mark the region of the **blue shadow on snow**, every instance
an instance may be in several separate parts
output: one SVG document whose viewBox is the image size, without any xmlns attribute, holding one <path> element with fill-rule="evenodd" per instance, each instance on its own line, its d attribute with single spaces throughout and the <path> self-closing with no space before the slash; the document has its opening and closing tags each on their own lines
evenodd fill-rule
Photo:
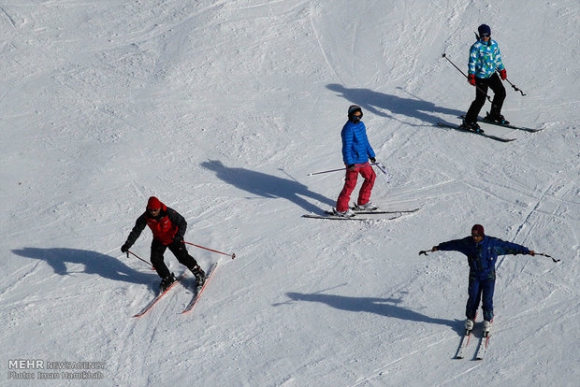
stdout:
<svg viewBox="0 0 580 387">
<path fill-rule="evenodd" d="M 342 97 L 352 103 L 361 106 L 363 110 L 382 117 L 387 117 L 396 120 L 391 114 L 403 115 L 409 117 L 415 118 L 430 124 L 434 124 L 441 119 L 432 113 L 448 114 L 457 117 L 466 112 L 464 111 L 440 107 L 431 102 L 423 100 L 418 97 L 410 95 L 413 98 L 406 98 L 377 92 L 369 89 L 351 88 L 347 88 L 338 84 L 330 84 L 326 87 L 332 91 L 336 92 Z"/>
<path fill-rule="evenodd" d="M 292 301 L 301 301 L 322 303 L 336 309 L 352 312 L 360 312 L 376 314 L 382 316 L 404 320 L 411 321 L 449 326 L 461 336 L 463 333 L 463 321 L 433 318 L 425 315 L 397 305 L 402 302 L 400 299 L 388 298 L 358 297 L 351 297 L 316 293 L 314 294 L 309 294 L 290 292 L 286 294 Z"/>
<path fill-rule="evenodd" d="M 201 164 L 202 167 L 215 172 L 216 176 L 223 181 L 249 193 L 266 198 L 284 198 L 294 203 L 309 212 L 321 212 L 320 208 L 303 198 L 305 197 L 310 198 L 332 206 L 335 205 L 335 201 L 317 193 L 311 191 L 307 186 L 296 181 L 270 175 L 242 168 L 226 167 L 220 160 L 209 160 Z"/>
<path fill-rule="evenodd" d="M 63 276 L 76 273 L 95 274 L 107 279 L 138 284 L 150 284 L 158 277 L 155 271 L 148 269 L 143 262 L 144 271 L 149 270 L 151 274 L 138 271 L 129 267 L 120 260 L 110 256 L 93 251 L 64 248 L 26 248 L 11 250 L 15 254 L 27 258 L 42 260 L 48 263 L 53 269 L 55 273 Z M 72 271 L 67 268 L 67 264 L 74 265 L 84 265 L 84 270 L 76 271 Z"/>
</svg>

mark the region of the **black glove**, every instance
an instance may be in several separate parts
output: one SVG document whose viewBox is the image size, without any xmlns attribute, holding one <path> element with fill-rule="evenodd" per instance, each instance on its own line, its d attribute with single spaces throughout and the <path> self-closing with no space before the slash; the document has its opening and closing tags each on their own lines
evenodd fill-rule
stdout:
<svg viewBox="0 0 580 387">
<path fill-rule="evenodd" d="M 174 238 L 173 242 L 179 244 L 183 243 L 184 237 L 180 235 L 176 235 Z"/>
<path fill-rule="evenodd" d="M 354 170 L 355 168 L 355 164 L 351 164 L 347 166 L 347 169 L 350 170 Z"/>
<path fill-rule="evenodd" d="M 373 157 L 368 158 L 370 159 L 371 163 L 375 164 L 376 163 L 376 159 L 377 158 Z"/>
<path fill-rule="evenodd" d="M 122 245 L 121 250 L 123 253 L 127 253 L 127 255 L 130 247 L 127 243 L 126 243 Z"/>
<path fill-rule="evenodd" d="M 438 251 L 438 250 L 437 246 L 435 246 L 430 250 L 423 250 L 419 252 L 419 255 L 426 255 L 427 257 L 428 253 L 429 252 L 434 252 Z"/>
</svg>

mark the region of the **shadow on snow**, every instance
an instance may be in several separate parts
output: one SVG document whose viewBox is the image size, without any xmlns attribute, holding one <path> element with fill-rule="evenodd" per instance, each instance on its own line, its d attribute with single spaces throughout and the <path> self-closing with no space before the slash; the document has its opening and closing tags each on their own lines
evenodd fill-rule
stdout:
<svg viewBox="0 0 580 387">
<path fill-rule="evenodd" d="M 93 251 L 64 248 L 25 248 L 12 250 L 13 253 L 20 256 L 45 261 L 51 266 L 56 274 L 63 275 L 69 275 L 77 273 L 91 274 L 95 274 L 107 279 L 138 284 L 150 284 L 158 275 L 152 270 L 147 274 L 131 268 L 121 261 L 113 257 Z M 83 265 L 85 270 L 71 270 L 66 266 Z M 144 263 L 143 265 L 144 269 L 148 270 Z"/>
<path fill-rule="evenodd" d="M 377 92 L 369 89 L 351 88 L 347 88 L 338 84 L 330 84 L 326 87 L 332 91 L 339 93 L 339 95 L 349 101 L 362 107 L 363 111 L 367 111 L 378 116 L 390 118 L 396 120 L 398 119 L 390 114 L 401 115 L 418 119 L 427 123 L 434 124 L 441 119 L 433 113 L 446 114 L 456 117 L 466 113 L 463 111 L 440 107 L 431 102 L 423 100 L 416 96 L 411 95 L 412 98 L 406 98 Z"/>
<path fill-rule="evenodd" d="M 305 197 L 310 198 L 331 206 L 335 205 L 335 201 L 317 193 L 311 191 L 307 186 L 296 181 L 270 175 L 242 168 L 227 167 L 220 160 L 209 160 L 201 164 L 202 167 L 215 172 L 216 176 L 223 181 L 249 193 L 266 198 L 281 198 L 286 199 L 301 207 L 309 212 L 321 212 L 320 208 L 303 198 Z"/>
<path fill-rule="evenodd" d="M 397 319 L 434 324 L 449 326 L 461 336 L 463 333 L 463 321 L 433 318 L 425 315 L 397 305 L 396 304 L 401 303 L 401 299 L 387 298 L 361 297 L 352 297 L 317 293 L 313 294 L 309 294 L 290 292 L 286 294 L 291 300 L 296 301 L 315 302 L 325 304 L 336 309 L 352 312 L 361 312 L 370 313 Z"/>
</svg>

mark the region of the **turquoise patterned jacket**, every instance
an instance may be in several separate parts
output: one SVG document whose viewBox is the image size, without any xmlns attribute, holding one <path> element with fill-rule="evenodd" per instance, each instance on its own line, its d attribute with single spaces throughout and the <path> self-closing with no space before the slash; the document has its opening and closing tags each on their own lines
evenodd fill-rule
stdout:
<svg viewBox="0 0 580 387">
<path fill-rule="evenodd" d="M 490 39 L 488 43 L 479 40 L 471 46 L 468 67 L 468 74 L 474 74 L 477 78 L 484 79 L 490 78 L 497 70 L 500 71 L 506 68 L 503 64 L 499 46 L 496 41 Z"/>
</svg>

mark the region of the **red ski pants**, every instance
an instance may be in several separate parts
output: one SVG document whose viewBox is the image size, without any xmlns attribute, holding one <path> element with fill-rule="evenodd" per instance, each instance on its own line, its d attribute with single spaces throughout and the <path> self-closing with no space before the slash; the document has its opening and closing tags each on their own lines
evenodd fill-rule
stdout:
<svg viewBox="0 0 580 387">
<path fill-rule="evenodd" d="M 344 186 L 337 200 L 336 208 L 340 213 L 348 210 L 351 195 L 356 186 L 359 173 L 365 179 L 360 189 L 357 204 L 362 205 L 367 204 L 370 200 L 371 192 L 375 181 L 376 175 L 371 165 L 368 162 L 363 164 L 356 164 L 353 169 L 347 169 Z"/>
</svg>

